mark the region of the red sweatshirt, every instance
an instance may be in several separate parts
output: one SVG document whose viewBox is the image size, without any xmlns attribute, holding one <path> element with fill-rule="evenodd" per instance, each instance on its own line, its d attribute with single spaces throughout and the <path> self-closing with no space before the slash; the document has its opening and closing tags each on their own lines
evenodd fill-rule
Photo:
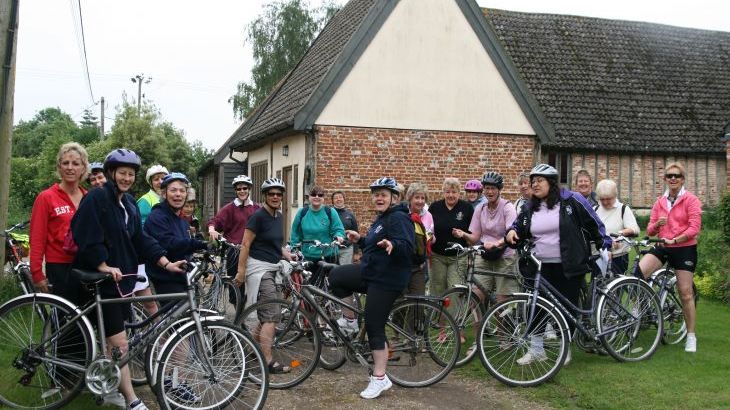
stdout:
<svg viewBox="0 0 730 410">
<path fill-rule="evenodd" d="M 58 182 L 38 195 L 33 205 L 30 223 L 30 264 L 33 282 L 40 282 L 46 278 L 42 270 L 44 258 L 47 263 L 73 263 L 74 256 L 66 253 L 63 249 L 64 238 L 69 229 L 71 220 L 76 212 L 76 208 L 67 193 L 61 189 Z M 80 188 L 84 196 L 87 190 Z"/>
</svg>

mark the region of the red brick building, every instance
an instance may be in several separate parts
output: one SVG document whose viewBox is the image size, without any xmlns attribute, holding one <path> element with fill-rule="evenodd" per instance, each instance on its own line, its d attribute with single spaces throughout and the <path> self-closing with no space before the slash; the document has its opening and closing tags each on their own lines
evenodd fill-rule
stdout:
<svg viewBox="0 0 730 410">
<path fill-rule="evenodd" d="M 480 9 L 473 0 L 352 0 L 330 21 L 295 68 L 277 86 L 228 141 L 228 148 L 245 153 L 248 171 L 257 183 L 274 174 L 283 178 L 289 187 L 284 211 L 290 220 L 313 184 L 344 191 L 361 221 L 368 222 L 368 183 L 380 176 L 393 176 L 402 182 L 425 181 L 434 197 L 438 197 L 444 177 L 477 178 L 487 170 L 496 170 L 506 176 L 504 195 L 513 199 L 517 194 L 516 176 L 539 162 L 550 162 L 561 171 L 561 182 L 570 186 L 578 168 L 588 169 L 596 180 L 610 176 L 618 182 L 621 198 L 636 207 L 648 207 L 663 189 L 661 177 L 666 163 L 680 159 L 688 169 L 687 186 L 709 205 L 715 204 L 728 183 L 724 127 L 730 120 L 730 34 L 645 23 Z"/>
</svg>

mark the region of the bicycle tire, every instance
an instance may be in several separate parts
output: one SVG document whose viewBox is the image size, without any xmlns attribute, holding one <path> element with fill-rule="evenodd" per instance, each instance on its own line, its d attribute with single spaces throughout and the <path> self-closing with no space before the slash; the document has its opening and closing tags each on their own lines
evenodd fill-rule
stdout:
<svg viewBox="0 0 730 410">
<path fill-rule="evenodd" d="M 663 332 L 662 310 L 655 292 L 646 282 L 632 277 L 621 277 L 608 284 L 606 291 L 599 299 L 596 311 L 596 326 L 599 334 L 606 333 L 599 337 L 607 352 L 618 361 L 639 361 L 648 358 L 654 353 L 660 342 Z"/>
<path fill-rule="evenodd" d="M 246 332 L 229 323 L 219 321 L 205 324 L 202 328 L 203 334 L 198 333 L 198 327 L 194 325 L 185 328 L 173 336 L 163 349 L 155 379 L 164 381 L 155 385 L 155 390 L 161 409 L 203 409 L 231 407 L 237 409 L 259 409 L 264 406 L 268 392 L 268 375 L 263 354 L 258 346 Z"/>
<path fill-rule="evenodd" d="M 453 317 L 460 331 L 460 336 L 465 338 L 466 343 L 461 344 L 459 357 L 455 366 L 460 367 L 465 365 L 472 361 L 477 354 L 477 342 L 479 330 L 479 325 L 486 312 L 486 308 L 476 294 L 465 287 L 454 287 L 443 293 L 442 298 L 449 300 L 449 305 L 446 309 Z M 470 343 L 467 329 L 472 328 Z"/>
<path fill-rule="evenodd" d="M 391 357 L 388 362 L 387 373 L 393 383 L 405 387 L 426 387 L 434 384 L 446 377 L 453 368 L 459 356 L 459 329 L 451 315 L 439 304 L 423 299 L 406 299 L 396 303 L 391 311 L 385 330 Z"/>
<path fill-rule="evenodd" d="M 140 354 L 130 360 L 128 364 L 129 366 L 130 377 L 133 385 L 138 386 L 146 385 L 148 380 L 145 369 L 144 355 Z M 143 321 L 147 316 L 146 310 L 140 305 L 136 303 L 131 303 L 131 315 L 130 322 L 135 323 Z M 137 332 L 144 330 L 142 329 L 127 329 L 127 339 L 131 340 Z"/>
<path fill-rule="evenodd" d="M 281 299 L 270 299 L 257 302 L 244 310 L 240 316 L 238 325 L 254 337 L 257 342 L 262 345 L 259 316 L 272 319 L 275 324 L 275 334 L 271 347 L 273 361 L 290 367 L 290 373 L 270 374 L 269 387 L 275 389 L 284 389 L 296 386 L 308 378 L 317 366 L 321 351 L 320 335 L 314 324 L 314 319 L 296 303 Z M 262 346 L 263 351 L 268 347 Z"/>
<path fill-rule="evenodd" d="M 51 364 L 48 359 L 59 361 L 87 368 L 93 359 L 95 352 L 95 342 L 90 323 L 85 318 L 77 321 L 67 327 L 62 334 L 56 334 L 66 319 L 76 317 L 77 311 L 72 304 L 57 296 L 45 294 L 29 294 L 14 298 L 0 307 L 0 356 L 11 366 L 6 366 L 0 379 L 0 402 L 10 407 L 32 409 L 54 409 L 62 407 L 76 397 L 85 384 L 85 372 L 68 368 L 58 364 Z M 42 345 L 44 338 L 49 340 Z"/>
<path fill-rule="evenodd" d="M 243 308 L 244 303 L 240 288 L 235 285 L 232 278 L 222 278 L 219 272 L 214 272 L 212 280 L 208 283 L 203 281 L 200 299 L 200 306 L 203 308 L 217 311 L 232 323 L 236 322 Z"/>
<path fill-rule="evenodd" d="M 317 317 L 318 329 L 320 337 L 321 348 L 320 351 L 319 366 L 327 370 L 332 371 L 336 370 L 345 364 L 347 360 L 346 351 L 346 347 L 344 343 L 321 317 Z M 326 299 L 319 302 L 324 304 L 323 308 L 333 322 L 342 316 L 341 308 L 333 302 Z"/>
<path fill-rule="evenodd" d="M 687 329 L 684 317 L 682 302 L 675 292 L 676 288 L 674 284 L 668 289 L 661 294 L 660 304 L 662 309 L 663 327 L 662 343 L 672 345 L 680 343 L 687 336 Z M 676 282 L 676 277 L 672 280 Z"/>
<path fill-rule="evenodd" d="M 480 334 L 478 345 L 480 360 L 487 371 L 500 382 L 512 386 L 528 387 L 539 385 L 555 376 L 563 366 L 569 347 L 569 335 L 563 319 L 555 306 L 541 299 L 537 300 L 532 323 L 528 323 L 530 308 L 532 300 L 530 296 L 515 296 L 492 307 L 486 314 L 480 325 Z M 517 361 L 531 351 L 533 341 L 537 347 L 537 340 L 542 340 L 544 357 L 525 364 L 521 364 Z M 548 336 L 545 328 L 548 323 L 553 324 L 554 338 Z"/>
</svg>

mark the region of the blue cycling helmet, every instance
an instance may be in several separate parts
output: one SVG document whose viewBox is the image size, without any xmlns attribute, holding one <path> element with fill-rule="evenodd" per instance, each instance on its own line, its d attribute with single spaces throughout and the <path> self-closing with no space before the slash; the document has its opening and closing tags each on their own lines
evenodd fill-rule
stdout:
<svg viewBox="0 0 730 410">
<path fill-rule="evenodd" d="M 161 189 L 165 189 L 171 182 L 175 181 L 179 181 L 183 182 L 186 186 L 190 186 L 190 182 L 187 178 L 185 174 L 178 172 L 172 172 L 165 176 L 162 181 L 160 185 Z"/>
<path fill-rule="evenodd" d="M 369 185 L 371 192 L 376 190 L 385 188 L 395 194 L 400 195 L 400 191 L 399 191 L 397 182 L 394 178 L 388 177 L 383 177 L 378 179 Z"/>
<path fill-rule="evenodd" d="M 141 166 L 141 159 L 134 151 L 124 148 L 120 148 L 112 151 L 107 155 L 104 161 L 103 168 L 105 172 L 110 169 L 115 169 L 121 166 L 127 166 L 132 168 L 137 172 Z"/>
</svg>

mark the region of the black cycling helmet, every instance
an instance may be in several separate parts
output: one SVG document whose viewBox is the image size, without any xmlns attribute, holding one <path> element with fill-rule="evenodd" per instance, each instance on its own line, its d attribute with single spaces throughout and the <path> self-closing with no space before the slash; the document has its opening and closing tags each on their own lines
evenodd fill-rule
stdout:
<svg viewBox="0 0 730 410">
<path fill-rule="evenodd" d="M 498 190 L 502 190 L 503 186 L 503 178 L 498 172 L 490 171 L 485 173 L 482 177 L 481 182 L 482 186 L 488 185 L 491 186 L 495 186 Z"/>
<path fill-rule="evenodd" d="M 115 169 L 121 166 L 127 166 L 132 168 L 136 171 L 139 171 L 141 164 L 141 159 L 134 151 L 124 148 L 120 148 L 112 151 L 107 155 L 104 161 L 103 168 L 105 172 L 111 169 Z"/>
<path fill-rule="evenodd" d="M 539 164 L 532 169 L 530 173 L 530 177 L 537 176 L 542 176 L 557 179 L 558 175 L 558 171 L 553 167 L 547 164 Z"/>
<path fill-rule="evenodd" d="M 165 189 L 171 182 L 175 181 L 179 181 L 183 182 L 186 186 L 190 186 L 190 182 L 187 178 L 185 174 L 178 172 L 172 172 L 164 177 L 160 185 L 161 189 Z"/>
<path fill-rule="evenodd" d="M 400 191 L 399 191 L 397 182 L 394 178 L 388 177 L 382 177 L 371 183 L 369 187 L 371 192 L 376 190 L 385 188 L 397 195 L 400 195 Z"/>
<path fill-rule="evenodd" d="M 264 181 L 261 187 L 261 192 L 264 193 L 273 188 L 279 188 L 283 191 L 285 191 L 285 185 L 284 183 L 281 179 L 273 177 L 275 178 L 270 178 Z"/>
</svg>

